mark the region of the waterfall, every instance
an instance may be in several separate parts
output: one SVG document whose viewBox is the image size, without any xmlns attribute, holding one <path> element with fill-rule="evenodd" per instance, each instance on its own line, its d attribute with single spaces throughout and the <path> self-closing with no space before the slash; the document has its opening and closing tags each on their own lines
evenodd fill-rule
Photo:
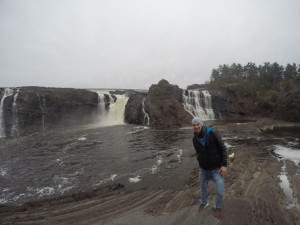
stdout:
<svg viewBox="0 0 300 225">
<path fill-rule="evenodd" d="M 148 113 L 146 113 L 145 108 L 145 98 L 143 98 L 142 103 L 142 110 L 144 114 L 144 124 L 146 124 L 146 119 L 147 121 L 147 122 L 148 127 L 150 123 L 150 119 Z"/>
<path fill-rule="evenodd" d="M 114 103 L 116 102 L 116 98 L 115 100 L 108 91 L 96 90 L 98 91 L 94 91 L 98 94 L 98 108 L 99 114 L 104 115 L 104 114 L 108 114 L 109 106 Z"/>
<path fill-rule="evenodd" d="M 17 101 L 16 103 L 19 92 L 19 88 L 14 96 L 12 110 L 12 121 L 11 136 L 17 136 L 19 135 L 18 124 L 18 116 Z"/>
<path fill-rule="evenodd" d="M 203 91 L 195 90 L 184 90 L 182 95 L 183 99 L 183 103 L 185 110 L 195 117 L 197 116 L 202 118 L 204 120 L 214 120 L 215 118 L 214 112 L 212 108 L 212 105 L 211 96 L 207 90 L 201 90 Z"/>
<path fill-rule="evenodd" d="M 5 127 L 4 110 L 4 102 L 5 98 L 12 95 L 13 94 L 13 90 L 10 88 L 5 88 L 0 104 L 0 138 L 7 136 L 5 134 Z"/>
<path fill-rule="evenodd" d="M 103 126 L 110 126 L 124 124 L 124 119 L 125 107 L 128 100 L 128 99 L 129 98 L 124 95 L 112 95 L 108 92 L 110 91 L 97 90 L 98 96 L 99 101 L 98 102 L 98 108 L 99 114 L 97 120 L 98 125 Z"/>
<path fill-rule="evenodd" d="M 106 112 L 105 111 L 105 97 L 104 93 L 101 93 L 97 92 L 98 94 L 98 110 L 102 113 Z"/>
</svg>

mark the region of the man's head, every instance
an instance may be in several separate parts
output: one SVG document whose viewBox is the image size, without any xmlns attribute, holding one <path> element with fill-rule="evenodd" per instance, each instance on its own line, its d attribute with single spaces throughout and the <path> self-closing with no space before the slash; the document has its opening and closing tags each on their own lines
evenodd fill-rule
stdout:
<svg viewBox="0 0 300 225">
<path fill-rule="evenodd" d="M 199 117 L 194 117 L 192 121 L 192 125 L 193 129 L 196 133 L 200 133 L 201 130 L 203 126 L 203 122 L 201 118 Z"/>
</svg>

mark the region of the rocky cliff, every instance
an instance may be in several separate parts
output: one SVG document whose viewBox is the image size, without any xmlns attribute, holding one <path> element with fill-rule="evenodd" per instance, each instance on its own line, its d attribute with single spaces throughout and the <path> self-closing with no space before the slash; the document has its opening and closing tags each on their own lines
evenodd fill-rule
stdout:
<svg viewBox="0 0 300 225">
<path fill-rule="evenodd" d="M 209 91 L 211 95 L 212 99 L 212 105 L 217 118 L 222 119 L 242 119 L 246 117 L 250 117 L 255 116 L 255 114 L 259 112 L 259 107 L 257 102 L 250 98 L 245 98 L 241 97 L 237 91 L 233 88 L 221 88 L 217 90 L 211 90 Z"/>
<path fill-rule="evenodd" d="M 3 108 L 5 136 L 11 136 L 28 132 L 41 131 L 44 129 L 60 126 L 84 124 L 91 120 L 97 111 L 98 105 L 98 97 L 97 93 L 82 89 L 60 88 L 27 87 L 26 87 L 22 87 L 19 89 L 14 89 L 12 94 L 4 99 Z M 17 107 L 13 109 L 14 96 L 15 98 Z M 16 131 L 12 131 L 14 126 L 15 126 Z M 1 97 L 2 100 L 3 93 Z"/>
<path fill-rule="evenodd" d="M 300 122 L 300 92 L 279 92 L 269 91 L 264 97 L 260 99 L 256 99 L 248 97 L 243 97 L 238 91 L 235 87 L 221 87 L 216 90 L 214 89 L 209 91 L 211 92 L 213 108 L 216 114 L 220 113 L 220 118 L 227 119 L 242 119 L 253 118 L 268 117 L 287 121 L 296 122 Z"/>
</svg>

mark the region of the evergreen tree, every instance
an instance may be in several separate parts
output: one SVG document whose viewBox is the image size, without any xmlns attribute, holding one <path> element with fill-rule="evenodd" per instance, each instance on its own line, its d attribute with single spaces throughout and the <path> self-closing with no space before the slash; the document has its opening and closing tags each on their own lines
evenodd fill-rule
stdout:
<svg viewBox="0 0 300 225">
<path fill-rule="evenodd" d="M 287 65 L 284 71 L 284 80 L 288 81 L 295 80 L 296 80 L 297 76 L 297 67 L 295 63 L 294 62 L 291 66 L 291 64 L 287 64 Z"/>
<path fill-rule="evenodd" d="M 278 87 L 279 81 L 281 81 L 283 76 L 284 69 L 283 66 L 280 65 L 276 62 L 274 62 L 271 66 L 272 72 L 271 70 L 272 75 L 273 87 L 273 89 L 277 89 Z"/>
<path fill-rule="evenodd" d="M 264 84 L 265 88 L 270 89 L 271 89 L 271 86 L 273 78 L 271 64 L 269 62 L 265 62 L 264 65 L 260 65 L 258 68 L 259 77 L 263 84 Z"/>
<path fill-rule="evenodd" d="M 258 68 L 257 68 L 255 63 L 249 62 L 248 64 L 244 66 L 245 77 L 250 80 L 256 80 L 254 79 L 258 77 Z"/>
<path fill-rule="evenodd" d="M 230 67 L 230 77 L 232 81 L 237 81 L 235 80 L 241 79 L 242 76 L 244 72 L 244 70 L 241 64 L 239 64 L 233 63 Z"/>
<path fill-rule="evenodd" d="M 218 70 L 217 69 L 213 69 L 211 75 L 211 80 L 214 81 L 219 81 L 220 79 L 220 75 Z"/>
</svg>

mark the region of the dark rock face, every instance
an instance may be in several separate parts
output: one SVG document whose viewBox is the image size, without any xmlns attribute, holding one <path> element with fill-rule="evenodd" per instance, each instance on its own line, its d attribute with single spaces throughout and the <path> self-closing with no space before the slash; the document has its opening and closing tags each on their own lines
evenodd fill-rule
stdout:
<svg viewBox="0 0 300 225">
<path fill-rule="evenodd" d="M 300 92 L 287 92 L 289 93 L 285 93 L 279 96 L 276 106 L 275 105 L 274 110 L 275 118 L 279 119 L 283 119 L 287 121 L 299 122 L 300 120 Z"/>
<path fill-rule="evenodd" d="M 39 131 L 41 130 L 58 126 L 67 126 L 86 123 L 92 120 L 93 116 L 97 111 L 98 105 L 98 94 L 87 90 L 64 88 L 54 88 L 32 87 L 20 87 L 16 103 L 17 103 L 17 108 L 18 128 L 20 133 Z M 12 111 L 13 95 L 6 98 L 4 104 L 4 112 L 6 131 L 6 136 L 11 136 L 10 131 L 12 127 Z"/>
<path fill-rule="evenodd" d="M 209 90 L 212 97 L 212 103 L 214 111 L 216 115 L 216 118 L 221 119 L 246 119 L 246 117 L 268 116 L 272 110 L 270 106 L 265 103 L 260 103 L 250 98 L 241 97 L 236 89 L 228 87 L 224 88 L 217 90 Z"/>
<path fill-rule="evenodd" d="M 137 93 L 132 93 L 129 98 L 125 108 L 125 122 L 130 124 L 145 125 L 147 121 L 145 121 L 144 114 L 142 110 L 142 101 L 146 98 L 147 94 L 145 93 L 141 93 L 135 92 Z M 144 110 L 147 112 L 147 109 Z"/>
<path fill-rule="evenodd" d="M 147 99 L 146 106 L 149 111 L 148 113 L 150 117 L 150 125 L 157 127 L 170 127 L 175 126 L 180 127 L 185 126 L 189 126 L 193 117 L 185 110 L 184 111 L 184 107 L 182 103 L 182 96 L 183 90 L 178 87 L 179 86 L 169 84 L 169 82 L 165 80 L 161 80 L 157 85 L 152 85 L 149 90 Z"/>
<path fill-rule="evenodd" d="M 212 90 L 214 91 L 210 91 L 211 96 L 212 100 L 212 107 L 215 114 L 215 118 L 217 119 L 221 119 L 225 117 L 228 117 L 229 112 L 228 101 L 229 101 L 220 91 Z"/>
<path fill-rule="evenodd" d="M 216 118 L 231 119 L 241 119 L 249 117 L 269 117 L 283 120 L 287 121 L 300 122 L 300 92 L 288 92 L 282 93 L 276 92 L 270 93 L 270 97 L 275 96 L 276 100 L 270 101 L 261 101 L 255 100 L 251 98 L 242 97 L 235 88 L 228 87 L 217 90 L 209 90 L 212 97 L 212 103 L 215 114 L 217 114 Z"/>
</svg>

